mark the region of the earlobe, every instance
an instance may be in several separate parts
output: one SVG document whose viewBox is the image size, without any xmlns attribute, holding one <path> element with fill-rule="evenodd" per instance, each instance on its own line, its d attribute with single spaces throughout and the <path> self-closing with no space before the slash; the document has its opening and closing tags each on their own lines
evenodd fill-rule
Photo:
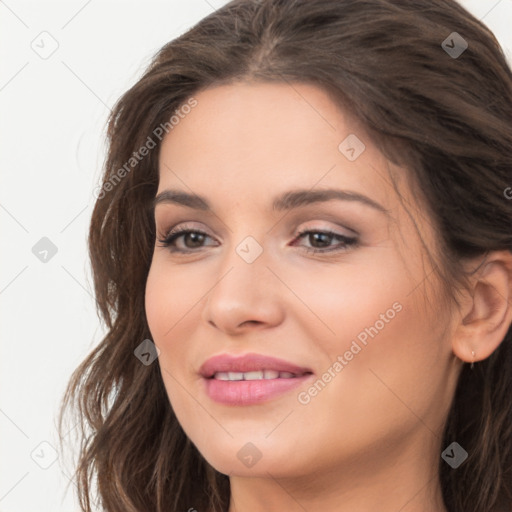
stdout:
<svg viewBox="0 0 512 512">
<path fill-rule="evenodd" d="M 461 313 L 460 321 L 452 337 L 452 348 L 455 355 L 465 362 L 473 363 L 486 359 L 496 350 L 504 339 L 512 323 L 512 253 L 508 251 L 496 251 L 487 256 L 484 263 L 472 278 L 472 283 L 468 298 Z"/>
</svg>

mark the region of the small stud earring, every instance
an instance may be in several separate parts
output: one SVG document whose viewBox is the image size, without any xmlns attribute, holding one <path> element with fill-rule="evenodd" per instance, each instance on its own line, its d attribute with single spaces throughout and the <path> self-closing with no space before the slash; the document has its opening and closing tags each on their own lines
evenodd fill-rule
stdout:
<svg viewBox="0 0 512 512">
<path fill-rule="evenodd" d="M 475 353 L 476 352 L 472 351 L 473 361 L 471 362 L 470 369 L 472 370 L 474 369 L 474 365 Z"/>
</svg>

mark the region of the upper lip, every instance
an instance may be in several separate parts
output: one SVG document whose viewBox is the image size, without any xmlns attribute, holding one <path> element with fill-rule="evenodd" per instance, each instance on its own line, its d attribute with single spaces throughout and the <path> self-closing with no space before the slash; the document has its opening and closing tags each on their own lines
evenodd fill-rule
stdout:
<svg viewBox="0 0 512 512">
<path fill-rule="evenodd" d="M 200 368 L 199 373 L 206 378 L 210 378 L 219 372 L 245 372 L 267 370 L 292 373 L 296 375 L 301 375 L 312 372 L 309 368 L 299 366 L 293 363 L 280 359 L 260 354 L 252 353 L 239 356 L 227 354 L 222 354 L 214 356 L 205 361 Z"/>
</svg>

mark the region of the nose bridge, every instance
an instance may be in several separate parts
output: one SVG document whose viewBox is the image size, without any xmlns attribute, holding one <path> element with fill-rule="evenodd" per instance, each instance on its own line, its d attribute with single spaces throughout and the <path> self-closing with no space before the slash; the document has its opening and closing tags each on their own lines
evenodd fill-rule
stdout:
<svg viewBox="0 0 512 512">
<path fill-rule="evenodd" d="M 233 243 L 227 254 L 223 255 L 222 270 L 221 275 L 224 276 L 215 288 L 219 291 L 228 289 L 236 294 L 232 299 L 237 300 L 236 295 L 241 294 L 246 296 L 253 295 L 258 295 L 260 288 L 264 286 L 268 288 L 269 283 L 268 279 L 271 274 L 267 268 L 268 262 L 268 253 L 263 246 L 255 237 L 249 235 L 244 237 L 237 243 Z"/>
<path fill-rule="evenodd" d="M 228 253 L 221 255 L 223 259 L 219 273 L 219 279 L 210 291 L 204 310 L 205 320 L 226 331 L 234 331 L 242 324 L 246 322 L 256 322 L 266 324 L 275 324 L 282 317 L 282 305 L 276 299 L 276 291 L 277 281 L 274 275 L 266 266 L 270 266 L 269 253 L 254 236 L 247 235 L 238 242 L 233 243 Z"/>
</svg>

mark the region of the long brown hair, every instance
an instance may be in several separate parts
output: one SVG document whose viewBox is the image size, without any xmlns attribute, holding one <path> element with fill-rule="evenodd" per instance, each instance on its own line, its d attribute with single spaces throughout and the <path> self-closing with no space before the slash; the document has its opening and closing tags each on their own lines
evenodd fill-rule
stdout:
<svg viewBox="0 0 512 512">
<path fill-rule="evenodd" d="M 102 184 L 91 218 L 89 246 L 97 305 L 108 334 L 73 374 L 63 401 L 59 425 L 70 408 L 81 426 L 76 476 L 82 510 L 89 511 L 96 487 L 104 511 L 131 511 L 226 510 L 229 503 L 229 479 L 208 464 L 182 430 L 167 398 L 158 364 L 144 365 L 133 354 L 144 339 L 151 339 L 144 308 L 145 285 L 155 241 L 155 226 L 151 202 L 158 188 L 158 153 L 161 137 L 172 130 L 171 116 L 181 116 L 189 99 L 206 87 L 242 80 L 311 83 L 331 93 L 341 106 L 360 120 L 375 143 L 391 161 L 405 166 L 436 228 L 443 255 L 437 266 L 450 295 L 465 278 L 460 261 L 496 250 L 512 251 L 512 201 L 505 191 L 512 186 L 512 75 L 500 46 L 489 29 L 452 0 L 236 0 L 219 9 L 160 50 L 143 76 L 115 105 L 108 126 L 108 150 Z M 456 471 L 440 458 L 439 469 L 444 500 L 449 512 L 499 512 L 512 509 L 512 332 L 510 327 L 504 340 L 492 356 L 477 364 L 472 372 L 464 365 L 446 424 L 443 447 L 456 440 L 470 455 Z M 463 49 L 463 40 L 469 46 L 458 56 L 449 48 Z"/>
</svg>

